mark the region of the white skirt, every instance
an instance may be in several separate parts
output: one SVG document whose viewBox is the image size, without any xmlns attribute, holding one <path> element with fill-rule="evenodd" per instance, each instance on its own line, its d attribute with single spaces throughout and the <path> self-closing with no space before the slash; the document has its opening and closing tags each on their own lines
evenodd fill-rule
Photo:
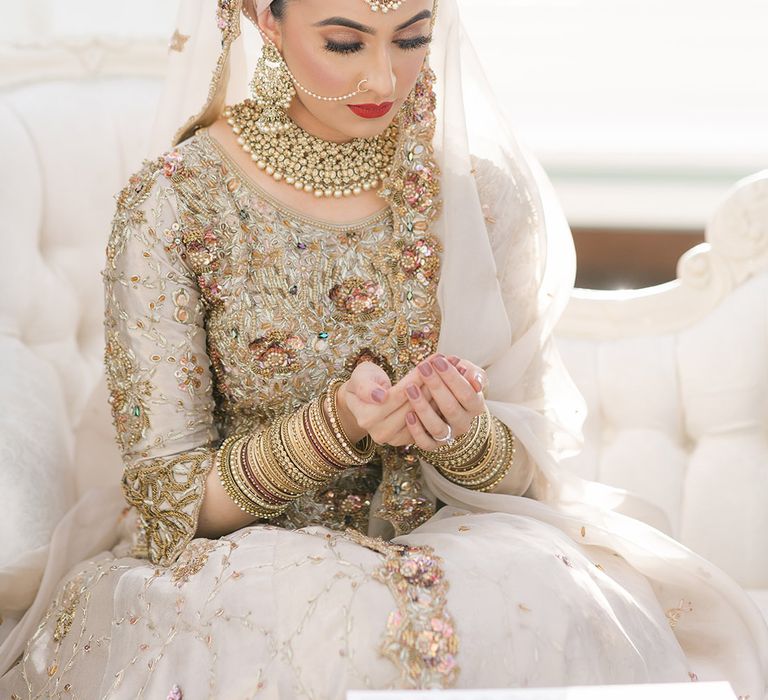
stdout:
<svg viewBox="0 0 768 700">
<path fill-rule="evenodd" d="M 72 568 L 61 582 L 17 663 L 0 680 L 3 697 L 156 698 L 290 698 L 343 699 L 348 689 L 429 688 L 475 688 L 690 681 L 698 677 L 674 633 L 682 617 L 696 615 L 693 603 L 682 599 L 677 607 L 664 611 L 648 580 L 611 549 L 578 543 L 555 526 L 533 518 L 507 513 L 469 513 L 447 505 L 421 527 L 389 542 L 315 526 L 291 531 L 268 525 L 250 526 L 217 540 L 194 539 L 179 560 L 166 569 L 126 555 L 128 539 Z"/>
</svg>

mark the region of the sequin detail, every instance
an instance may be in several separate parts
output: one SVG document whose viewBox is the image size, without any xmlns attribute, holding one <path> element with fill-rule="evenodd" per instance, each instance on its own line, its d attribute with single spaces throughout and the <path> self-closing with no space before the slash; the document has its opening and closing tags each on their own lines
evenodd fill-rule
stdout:
<svg viewBox="0 0 768 700">
<path fill-rule="evenodd" d="M 380 651 L 400 669 L 405 687 L 424 689 L 438 689 L 452 687 L 456 682 L 461 671 L 457 661 L 459 642 L 452 617 L 446 608 L 446 601 L 449 585 L 442 567 L 442 560 L 430 546 L 413 546 L 390 542 L 349 530 L 344 534 L 359 544 L 384 555 L 384 562 L 373 574 L 374 578 L 387 585 L 398 606 L 389 615 Z"/>
</svg>

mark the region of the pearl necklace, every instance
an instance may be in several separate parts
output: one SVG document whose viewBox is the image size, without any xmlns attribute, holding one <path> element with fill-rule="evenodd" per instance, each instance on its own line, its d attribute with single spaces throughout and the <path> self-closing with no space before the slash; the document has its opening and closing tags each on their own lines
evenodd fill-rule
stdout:
<svg viewBox="0 0 768 700">
<path fill-rule="evenodd" d="M 381 135 L 371 138 L 357 138 L 345 143 L 335 143 L 311 135 L 291 120 L 287 129 L 278 133 L 264 134 L 256 126 L 261 107 L 254 100 L 246 99 L 239 103 L 225 108 L 224 115 L 238 138 L 238 142 L 257 165 L 275 179 L 319 197 L 337 197 L 357 195 L 378 187 L 390 172 L 399 130 L 399 118 L 394 120 Z"/>
</svg>

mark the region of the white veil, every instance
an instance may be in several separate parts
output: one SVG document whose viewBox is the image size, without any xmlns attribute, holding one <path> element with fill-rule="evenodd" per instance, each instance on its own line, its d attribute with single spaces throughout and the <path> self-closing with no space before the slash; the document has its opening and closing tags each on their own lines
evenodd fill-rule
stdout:
<svg viewBox="0 0 768 700">
<path fill-rule="evenodd" d="M 586 406 L 557 353 L 552 334 L 574 288 L 576 260 L 571 233 L 547 177 L 534 158 L 520 147 L 497 103 L 460 20 L 456 0 L 439 0 L 429 61 L 436 75 L 436 130 L 433 144 L 440 169 L 442 211 L 433 228 L 443 247 L 438 295 L 442 316 L 438 350 L 469 359 L 488 370 L 488 404 L 492 412 L 509 426 L 517 438 L 520 459 L 533 459 L 537 472 L 527 497 L 474 491 L 452 484 L 427 463 L 421 465 L 430 491 L 448 505 L 473 511 L 498 511 L 528 516 L 551 523 L 582 544 L 606 547 L 622 556 L 648 578 L 662 605 L 671 608 L 693 597 L 707 617 L 706 627 L 681 618 L 674 632 L 703 680 L 726 678 L 757 698 L 765 697 L 768 674 L 768 634 L 755 607 L 737 585 L 721 571 L 638 518 L 665 528 L 665 517 L 655 508 L 618 490 L 582 480 L 560 468 L 559 461 L 580 451 Z M 159 155 L 218 117 L 224 106 L 247 98 L 247 85 L 261 49 L 260 34 L 241 14 L 243 0 L 181 0 L 174 51 L 170 57 L 166 83 L 151 138 L 152 153 Z M 77 562 L 111 546 L 120 533 L 121 494 L 117 488 L 104 499 L 88 493 L 58 526 L 44 567 L 41 553 L 25 564 L 27 583 L 45 573 L 34 601 L 19 593 L 18 572 L 0 571 L 0 613 L 13 594 L 16 613 L 32 605 L 0 646 L 0 675 L 13 663 L 43 612 L 59 579 Z M 491 214 L 483 208 L 472 168 L 478 162 L 495 207 Z M 259 0 L 259 10 L 269 5 L 269 0 Z"/>
</svg>

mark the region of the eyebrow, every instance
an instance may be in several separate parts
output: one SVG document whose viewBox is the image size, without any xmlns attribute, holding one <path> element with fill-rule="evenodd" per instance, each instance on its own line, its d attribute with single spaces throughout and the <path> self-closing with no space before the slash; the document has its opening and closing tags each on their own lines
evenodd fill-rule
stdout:
<svg viewBox="0 0 768 700">
<path fill-rule="evenodd" d="M 361 24 L 353 20 L 343 17 L 335 16 L 315 23 L 311 26 L 323 26 L 336 25 L 343 26 L 354 29 L 367 34 L 375 35 L 376 32 L 374 28 Z M 432 17 L 431 11 L 425 9 L 405 22 L 397 26 L 394 30 L 399 31 L 417 22 Z"/>
</svg>

